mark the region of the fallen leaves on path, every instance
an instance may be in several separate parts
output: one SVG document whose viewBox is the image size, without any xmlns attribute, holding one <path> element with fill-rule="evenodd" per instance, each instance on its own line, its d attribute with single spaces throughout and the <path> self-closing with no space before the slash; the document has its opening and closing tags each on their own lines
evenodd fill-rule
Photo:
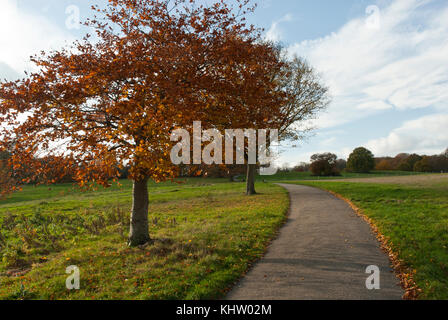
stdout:
<svg viewBox="0 0 448 320">
<path fill-rule="evenodd" d="M 405 291 L 403 298 L 405 300 L 416 300 L 422 291 L 417 285 L 414 280 L 414 276 L 417 271 L 411 269 L 405 264 L 403 260 L 399 259 L 398 253 L 393 250 L 389 243 L 390 239 L 382 234 L 376 225 L 374 221 L 364 214 L 360 208 L 359 208 L 353 203 L 350 200 L 335 192 L 327 190 L 330 193 L 349 204 L 349 205 L 355 212 L 355 213 L 369 224 L 377 239 L 380 242 L 381 248 L 388 256 L 396 275 L 399 279 L 402 287 Z"/>
</svg>

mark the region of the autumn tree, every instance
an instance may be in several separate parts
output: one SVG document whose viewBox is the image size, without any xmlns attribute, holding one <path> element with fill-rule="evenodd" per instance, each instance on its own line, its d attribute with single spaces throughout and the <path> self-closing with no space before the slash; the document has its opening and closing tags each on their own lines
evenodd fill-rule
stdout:
<svg viewBox="0 0 448 320">
<path fill-rule="evenodd" d="M 254 124 L 256 129 L 278 129 L 279 141 L 297 141 L 303 138 L 312 128 L 306 125 L 308 121 L 314 119 L 320 111 L 324 110 L 328 106 L 330 99 L 328 92 L 328 88 L 325 86 L 317 73 L 309 64 L 305 59 L 297 57 L 290 59 L 285 56 L 281 56 L 283 52 L 279 46 L 279 57 L 283 62 L 280 68 L 272 74 L 273 81 L 276 85 L 276 91 L 284 93 L 283 100 L 274 108 L 265 108 L 263 114 L 267 115 L 258 123 Z M 247 184 L 247 194 L 255 194 L 255 165 L 248 165 Z"/>
<path fill-rule="evenodd" d="M 244 130 L 275 129 L 279 128 L 279 121 L 285 113 L 285 107 L 289 99 L 289 95 L 284 86 L 280 86 L 280 80 L 284 79 L 289 71 L 286 67 L 287 63 L 282 57 L 282 51 L 277 45 L 259 40 L 253 42 L 249 42 L 239 37 L 235 37 L 227 43 L 229 49 L 238 53 L 232 60 L 225 63 L 224 67 L 226 71 L 222 73 L 221 82 L 223 87 L 218 87 L 214 90 L 209 91 L 210 97 L 214 98 L 214 103 L 209 106 L 209 115 L 214 118 L 201 117 L 205 122 L 225 135 L 226 129 Z M 251 151 L 256 154 L 259 147 L 258 141 L 255 141 L 254 150 L 249 150 L 249 138 L 247 135 L 243 150 L 238 150 L 244 154 L 244 163 L 247 167 L 247 188 L 246 193 L 250 195 L 255 193 L 254 183 L 257 163 L 260 159 L 251 158 Z M 235 146 L 234 158 L 225 159 L 226 163 L 235 163 L 237 148 Z M 228 112 L 216 112 L 214 111 L 226 109 L 223 105 L 231 106 Z M 250 60 L 244 57 L 252 57 Z"/>
<path fill-rule="evenodd" d="M 407 157 L 407 158 L 402 160 L 399 165 L 398 168 L 398 170 L 405 171 L 413 171 L 414 169 L 415 163 L 423 159 L 422 158 L 420 155 L 414 154 L 412 154 Z"/>
<path fill-rule="evenodd" d="M 390 162 L 393 168 L 393 170 L 399 170 L 399 168 L 400 164 L 404 162 L 409 158 L 410 154 L 406 153 L 400 153 L 395 156 L 395 157 L 390 160 Z"/>
<path fill-rule="evenodd" d="M 431 171 L 436 172 L 447 172 L 448 170 L 448 157 L 447 157 L 443 155 L 434 155 L 429 157 L 429 166 L 431 167 Z"/>
<path fill-rule="evenodd" d="M 383 159 L 376 165 L 375 169 L 381 171 L 390 171 L 395 169 L 393 167 L 390 160 L 388 159 Z"/>
<path fill-rule="evenodd" d="M 171 147 L 170 132 L 177 128 L 190 128 L 194 120 L 205 120 L 204 126 L 212 127 L 220 124 L 223 117 L 238 115 L 238 111 L 243 110 L 242 103 L 230 106 L 235 100 L 235 84 L 243 77 L 255 76 L 255 72 L 241 62 L 258 59 L 256 50 L 252 51 L 260 37 L 259 32 L 244 23 L 244 16 L 253 9 L 246 0 L 237 1 L 237 12 L 223 1 L 206 6 L 185 0 L 169 1 L 145 0 L 110 0 L 106 9 L 94 8 L 98 15 L 85 23 L 96 30 L 98 40 L 91 41 L 89 35 L 68 48 L 36 56 L 32 59 L 39 70 L 18 81 L 0 83 L 0 97 L 1 149 L 12 150 L 7 164 L 16 170 L 24 170 L 43 177 L 49 177 L 49 172 L 56 169 L 61 179 L 68 169 L 74 170 L 74 177 L 81 187 L 96 185 L 109 186 L 111 179 L 119 178 L 119 171 L 125 167 L 129 168 L 128 176 L 133 182 L 133 202 L 130 227 L 129 244 L 133 246 L 144 244 L 150 240 L 148 228 L 148 180 L 161 181 L 175 177 L 177 168 L 171 163 L 170 154 Z M 50 163 L 35 160 L 43 155 L 55 160 Z M 53 184 L 58 179 L 52 178 L 44 182 Z M 263 83 L 263 77 L 256 76 L 258 84 Z M 219 101 L 227 93 L 231 99 Z"/>
<path fill-rule="evenodd" d="M 419 161 L 415 163 L 414 167 L 414 171 L 417 172 L 429 172 L 433 171 L 433 169 L 430 163 L 430 157 L 428 156 L 423 156 L 423 158 Z"/>
</svg>

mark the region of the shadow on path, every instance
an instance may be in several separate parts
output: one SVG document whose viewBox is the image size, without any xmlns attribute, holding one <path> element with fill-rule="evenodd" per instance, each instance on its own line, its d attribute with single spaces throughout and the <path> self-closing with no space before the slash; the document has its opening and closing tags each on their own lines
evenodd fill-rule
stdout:
<svg viewBox="0 0 448 320">
<path fill-rule="evenodd" d="M 238 283 L 228 295 L 226 299 L 235 300 L 352 300 L 401 299 L 404 293 L 390 266 L 389 261 L 372 232 L 369 225 L 357 216 L 347 203 L 322 190 L 305 186 L 280 184 L 289 191 L 291 200 L 290 216 L 287 223 L 281 230 L 278 238 L 273 242 L 264 258 Z M 366 274 L 367 267 L 372 265 L 378 266 L 380 270 L 380 290 L 367 290 L 366 281 L 370 274 Z"/>
</svg>

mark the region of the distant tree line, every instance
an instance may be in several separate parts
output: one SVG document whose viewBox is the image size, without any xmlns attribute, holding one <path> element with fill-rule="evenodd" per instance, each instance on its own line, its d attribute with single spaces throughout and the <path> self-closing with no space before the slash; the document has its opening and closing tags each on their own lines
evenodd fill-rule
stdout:
<svg viewBox="0 0 448 320">
<path fill-rule="evenodd" d="M 303 162 L 292 168 L 283 167 L 280 171 L 310 172 L 315 176 L 338 176 L 344 171 L 358 173 L 368 173 L 373 170 L 384 171 L 397 171 L 420 172 L 448 172 L 448 148 L 441 154 L 432 156 L 415 154 L 401 153 L 394 157 L 375 157 L 371 151 L 363 147 L 358 147 L 350 155 L 347 161 L 343 159 L 338 159 L 337 155 L 329 152 L 325 153 L 315 154 L 311 156 L 310 163 Z"/>
<path fill-rule="evenodd" d="M 309 163 L 302 162 L 293 167 L 286 164 L 279 168 L 279 172 L 310 172 L 315 176 L 339 176 L 343 172 L 368 173 L 373 170 L 382 171 L 399 171 L 437 173 L 441 172 L 448 173 L 448 148 L 441 154 L 432 156 L 415 154 L 401 153 L 393 157 L 375 157 L 368 149 L 361 147 L 355 149 L 350 155 L 347 161 L 343 159 L 339 159 L 337 155 L 329 152 L 312 155 Z M 71 170 L 72 174 L 58 170 L 60 161 L 65 161 L 70 166 L 68 159 L 64 159 L 52 157 L 46 157 L 37 159 L 41 168 L 47 168 L 40 174 L 27 172 L 23 167 L 18 171 L 8 165 L 9 152 L 0 152 L 0 185 L 15 182 L 22 184 L 40 184 L 51 180 L 68 183 L 76 180 L 74 176 L 76 169 Z M 179 165 L 179 177 L 195 177 L 226 178 L 233 179 L 238 176 L 244 177 L 246 172 L 246 165 Z M 121 180 L 128 178 L 129 167 L 119 168 Z M 46 170 L 51 167 L 54 170 Z"/>
<path fill-rule="evenodd" d="M 411 154 L 403 153 L 399 154 L 394 157 L 384 157 L 375 159 L 376 166 L 375 167 L 376 170 L 395 170 L 413 172 L 448 172 L 448 148 L 444 152 L 438 155 L 430 155 L 432 156 L 425 155 Z"/>
</svg>

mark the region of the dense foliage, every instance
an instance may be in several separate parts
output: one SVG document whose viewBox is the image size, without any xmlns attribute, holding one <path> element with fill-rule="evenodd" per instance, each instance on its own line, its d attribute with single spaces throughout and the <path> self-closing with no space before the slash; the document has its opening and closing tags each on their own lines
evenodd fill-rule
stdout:
<svg viewBox="0 0 448 320">
<path fill-rule="evenodd" d="M 374 156 L 371 151 L 363 147 L 357 148 L 351 153 L 347 162 L 347 170 L 358 173 L 367 173 L 374 169 L 375 165 Z"/>
<path fill-rule="evenodd" d="M 337 166 L 337 155 L 330 153 L 325 153 L 323 154 L 316 154 L 311 157 L 311 164 L 310 169 L 313 175 L 318 176 L 332 176 L 339 175 L 340 172 Z"/>
<path fill-rule="evenodd" d="M 433 155 L 429 156 L 427 155 L 409 154 L 403 153 L 399 154 L 393 158 L 391 157 L 379 158 L 375 158 L 376 164 L 375 170 L 392 170 L 423 172 L 448 172 L 448 152 L 446 151 L 438 155 Z"/>
</svg>

